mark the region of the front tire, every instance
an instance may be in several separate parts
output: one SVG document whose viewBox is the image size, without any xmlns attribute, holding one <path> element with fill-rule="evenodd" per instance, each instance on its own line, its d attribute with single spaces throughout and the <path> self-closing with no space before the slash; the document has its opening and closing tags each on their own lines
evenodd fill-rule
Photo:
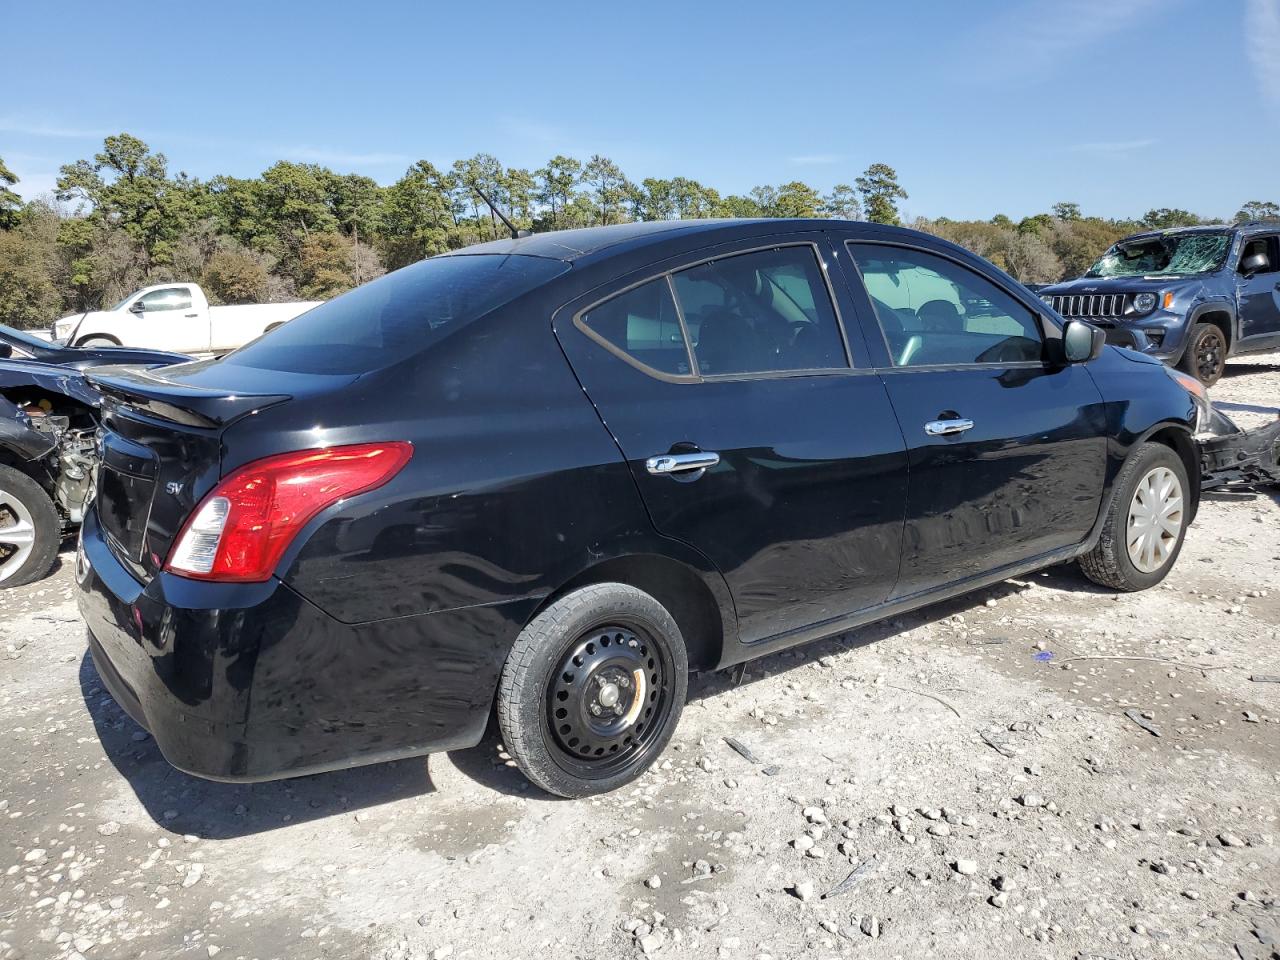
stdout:
<svg viewBox="0 0 1280 960">
<path fill-rule="evenodd" d="M 0 589 L 21 586 L 43 577 L 52 566 L 60 544 L 61 526 L 57 512 L 47 493 L 30 477 L 12 468 L 0 464 Z"/>
<path fill-rule="evenodd" d="M 1221 329 L 1213 323 L 1199 322 L 1193 327 L 1189 341 L 1178 366 L 1184 371 L 1195 377 L 1207 387 L 1216 383 L 1224 373 L 1228 347 L 1226 338 Z"/>
<path fill-rule="evenodd" d="M 1098 584 L 1127 592 L 1147 589 L 1161 582 L 1172 568 L 1181 550 L 1190 516 L 1189 485 L 1185 465 L 1175 452 L 1163 444 L 1148 442 L 1142 444 L 1125 465 L 1118 476 L 1099 540 L 1092 550 L 1079 558 L 1080 567 L 1088 578 Z"/>
<path fill-rule="evenodd" d="M 503 669 L 497 700 L 497 716 L 505 747 L 528 779 L 551 794 L 574 799 L 615 790 L 640 776 L 664 750 L 674 731 L 687 695 L 688 657 L 680 629 L 668 611 L 649 594 L 622 583 L 601 583 L 574 590 L 547 606 L 519 635 Z"/>
<path fill-rule="evenodd" d="M 106 335 L 96 335 L 83 338 L 75 345 L 84 348 L 104 348 L 117 347 L 121 346 L 120 342 L 114 338 Z"/>
</svg>

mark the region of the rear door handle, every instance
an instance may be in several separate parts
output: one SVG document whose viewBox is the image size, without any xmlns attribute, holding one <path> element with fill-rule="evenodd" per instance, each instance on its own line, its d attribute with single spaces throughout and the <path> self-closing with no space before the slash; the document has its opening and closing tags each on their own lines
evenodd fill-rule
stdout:
<svg viewBox="0 0 1280 960">
<path fill-rule="evenodd" d="M 660 476 L 701 471 L 719 464 L 721 456 L 715 452 L 700 452 L 691 453 L 667 454 L 651 457 L 646 460 L 646 469 L 650 474 Z"/>
<path fill-rule="evenodd" d="M 187 318 L 194 318 L 198 316 L 198 313 L 188 313 L 184 315 Z"/>
<path fill-rule="evenodd" d="M 941 436 L 961 433 L 972 429 L 975 425 L 973 420 L 965 418 L 955 418 L 957 419 L 936 420 L 928 422 L 924 425 L 925 432 L 931 436 Z"/>
</svg>

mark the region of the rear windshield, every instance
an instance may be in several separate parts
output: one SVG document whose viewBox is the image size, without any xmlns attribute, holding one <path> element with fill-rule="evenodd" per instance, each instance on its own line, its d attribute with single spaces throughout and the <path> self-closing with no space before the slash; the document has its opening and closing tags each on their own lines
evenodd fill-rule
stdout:
<svg viewBox="0 0 1280 960">
<path fill-rule="evenodd" d="M 566 262 L 520 255 L 461 255 L 427 259 L 366 284 L 317 307 L 226 356 L 224 362 L 263 369 L 322 374 L 354 374 L 378 369 L 414 354 L 455 329 L 570 269 Z"/>
</svg>

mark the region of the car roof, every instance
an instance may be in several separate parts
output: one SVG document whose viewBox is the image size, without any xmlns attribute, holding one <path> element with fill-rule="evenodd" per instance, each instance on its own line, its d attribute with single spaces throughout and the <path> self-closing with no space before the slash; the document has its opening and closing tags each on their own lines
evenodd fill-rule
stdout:
<svg viewBox="0 0 1280 960">
<path fill-rule="evenodd" d="M 899 233 L 904 237 L 916 235 L 914 231 L 861 222 L 811 218 L 729 218 L 649 221 L 547 232 L 514 239 L 503 239 L 475 245 L 445 254 L 449 256 L 494 254 L 503 255 L 515 254 L 548 258 L 577 264 L 606 254 L 629 252 L 679 239 L 683 240 L 696 239 L 707 245 L 722 241 L 745 237 L 837 228 L 858 232 Z"/>
<path fill-rule="evenodd" d="M 1123 238 L 1125 240 L 1141 239 L 1165 236 L 1204 233 L 1238 232 L 1243 236 L 1252 236 L 1262 233 L 1275 233 L 1280 231 L 1280 221 L 1252 221 L 1241 224 L 1221 223 L 1143 231 Z"/>
</svg>

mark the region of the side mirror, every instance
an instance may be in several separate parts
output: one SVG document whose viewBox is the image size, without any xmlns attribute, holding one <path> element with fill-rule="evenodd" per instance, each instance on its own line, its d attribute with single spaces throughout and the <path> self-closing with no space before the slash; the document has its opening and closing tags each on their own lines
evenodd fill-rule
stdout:
<svg viewBox="0 0 1280 960">
<path fill-rule="evenodd" d="M 140 299 L 129 306 L 128 311 L 136 315 L 140 315 L 144 313 L 146 308 L 141 299 Z"/>
<path fill-rule="evenodd" d="M 1266 254 L 1260 252 L 1250 255 L 1242 260 L 1240 266 L 1240 272 L 1249 275 L 1257 273 L 1270 271 L 1270 263 Z"/>
<path fill-rule="evenodd" d="M 1104 330 L 1079 320 L 1069 320 L 1063 329 L 1062 344 L 1064 360 L 1069 364 L 1086 362 L 1097 358 L 1102 352 L 1106 342 Z"/>
<path fill-rule="evenodd" d="M 7 359 L 13 356 L 13 349 L 12 345 L 6 342 L 0 341 L 0 359 Z"/>
</svg>

